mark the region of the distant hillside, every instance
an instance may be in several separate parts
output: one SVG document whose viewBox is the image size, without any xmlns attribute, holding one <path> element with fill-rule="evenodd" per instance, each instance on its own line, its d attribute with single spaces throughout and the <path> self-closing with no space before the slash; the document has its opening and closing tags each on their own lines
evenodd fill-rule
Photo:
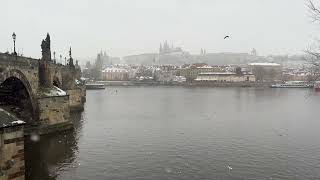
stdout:
<svg viewBox="0 0 320 180">
<path fill-rule="evenodd" d="M 202 55 L 191 55 L 186 52 L 177 52 L 175 53 L 162 54 L 160 55 L 155 53 L 151 53 L 136 55 L 127 56 L 123 57 L 123 61 L 129 64 L 141 64 L 145 65 L 158 64 L 167 64 L 180 65 L 187 64 L 204 62 L 210 65 L 214 65 L 237 64 L 246 64 L 250 62 L 265 61 L 265 57 L 255 56 L 251 55 L 247 53 L 210 53 Z"/>
<path fill-rule="evenodd" d="M 158 54 L 156 53 L 145 53 L 147 54 L 132 55 L 123 57 L 122 60 L 124 62 L 128 64 L 136 64 L 149 65 L 154 64 L 154 60 L 155 62 L 158 57 Z"/>
<path fill-rule="evenodd" d="M 265 58 L 260 56 L 254 56 L 247 53 L 207 53 L 209 54 L 201 55 L 194 55 L 194 58 L 196 62 L 203 62 L 212 65 L 216 65 L 235 64 L 246 64 L 251 62 L 264 61 L 265 61 Z"/>
</svg>

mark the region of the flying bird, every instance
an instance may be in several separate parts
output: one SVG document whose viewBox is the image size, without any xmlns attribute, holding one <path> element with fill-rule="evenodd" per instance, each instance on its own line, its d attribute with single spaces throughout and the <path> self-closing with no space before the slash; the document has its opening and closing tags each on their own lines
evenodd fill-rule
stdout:
<svg viewBox="0 0 320 180">
<path fill-rule="evenodd" d="M 227 167 L 230 172 L 233 168 L 232 167 L 228 165 Z"/>
<path fill-rule="evenodd" d="M 227 35 L 227 36 L 224 37 L 224 39 L 230 38 L 231 37 Z"/>
</svg>

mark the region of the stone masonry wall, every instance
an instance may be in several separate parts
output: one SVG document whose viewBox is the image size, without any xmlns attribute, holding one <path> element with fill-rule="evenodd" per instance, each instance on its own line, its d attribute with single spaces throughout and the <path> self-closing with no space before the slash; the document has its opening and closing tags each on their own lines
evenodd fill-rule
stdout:
<svg viewBox="0 0 320 180">
<path fill-rule="evenodd" d="M 18 180 L 24 180 L 25 178 L 25 174 L 24 151 L 24 139 L 23 126 L 17 126 L 13 127 L 10 127 L 2 129 L 0 129 L 0 180 L 9 180 L 13 179 Z"/>
<path fill-rule="evenodd" d="M 48 133 L 51 131 L 57 131 L 67 129 L 66 126 L 68 126 L 72 125 L 72 123 L 70 119 L 69 96 L 68 95 L 66 96 L 57 96 L 40 98 L 38 99 L 39 113 L 39 121 L 41 125 L 41 131 L 44 133 Z"/>
<path fill-rule="evenodd" d="M 74 89 L 75 87 L 75 74 L 74 69 L 71 68 L 67 66 L 66 66 L 62 68 L 61 68 L 62 84 L 62 89 L 65 90 Z"/>
<path fill-rule="evenodd" d="M 86 101 L 86 87 L 84 86 L 81 87 L 81 92 L 82 102 L 85 103 Z"/>
<path fill-rule="evenodd" d="M 83 93 L 81 88 L 75 88 L 77 89 L 68 90 L 66 91 L 69 96 L 69 100 L 70 110 L 72 111 L 83 110 L 84 106 L 83 97 L 82 99 Z"/>
</svg>

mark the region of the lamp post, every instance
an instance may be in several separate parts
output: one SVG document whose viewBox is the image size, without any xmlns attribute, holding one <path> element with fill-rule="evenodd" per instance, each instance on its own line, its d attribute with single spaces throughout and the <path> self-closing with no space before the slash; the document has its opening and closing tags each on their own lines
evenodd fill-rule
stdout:
<svg viewBox="0 0 320 180">
<path fill-rule="evenodd" d="M 56 64 L 56 60 L 55 56 L 56 52 L 54 50 L 53 54 L 54 58 L 53 61 L 54 59 L 54 64 Z"/>
<path fill-rule="evenodd" d="M 14 55 L 17 55 L 15 47 L 16 35 L 14 31 L 12 35 L 12 36 L 14 44 Z"/>
</svg>

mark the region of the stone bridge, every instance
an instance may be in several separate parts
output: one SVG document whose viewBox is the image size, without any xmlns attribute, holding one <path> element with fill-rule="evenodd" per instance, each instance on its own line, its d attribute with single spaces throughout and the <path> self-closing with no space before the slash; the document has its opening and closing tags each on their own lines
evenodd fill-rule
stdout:
<svg viewBox="0 0 320 180">
<path fill-rule="evenodd" d="M 44 41 L 43 39 L 41 46 L 42 50 L 42 58 L 40 59 L 27 58 L 14 54 L 4 53 L 0 53 L 0 106 L 26 122 L 26 133 L 45 133 L 72 128 L 72 123 L 69 117 L 71 110 L 82 110 L 85 99 L 85 89 L 80 80 L 80 75 L 81 71 L 78 65 L 73 63 L 73 61 L 70 48 L 68 64 L 64 65 L 55 63 L 55 61 L 51 59 L 50 38 L 49 33 Z"/>
</svg>

